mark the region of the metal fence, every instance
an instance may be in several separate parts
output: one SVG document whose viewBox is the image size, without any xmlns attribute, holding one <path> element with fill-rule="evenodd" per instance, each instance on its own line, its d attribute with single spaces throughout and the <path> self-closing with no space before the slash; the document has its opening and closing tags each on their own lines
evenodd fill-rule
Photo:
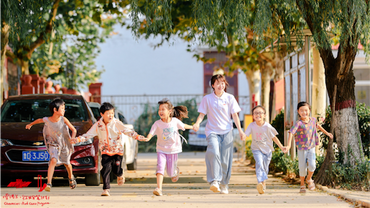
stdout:
<svg viewBox="0 0 370 208">
<path fill-rule="evenodd" d="M 187 95 L 113 95 L 93 96 L 90 100 L 95 101 L 100 100 L 102 104 L 104 102 L 109 102 L 115 106 L 118 110 L 122 111 L 128 122 L 129 123 L 134 124 L 135 122 L 143 112 L 145 106 L 156 107 L 158 106 L 158 102 L 164 98 L 168 98 L 175 106 L 185 101 L 194 99 L 196 102 L 198 108 L 201 101 L 204 95 L 200 94 L 189 94 Z M 239 115 L 242 121 L 244 114 L 250 114 L 249 96 L 238 96 L 236 98 L 242 110 Z"/>
</svg>

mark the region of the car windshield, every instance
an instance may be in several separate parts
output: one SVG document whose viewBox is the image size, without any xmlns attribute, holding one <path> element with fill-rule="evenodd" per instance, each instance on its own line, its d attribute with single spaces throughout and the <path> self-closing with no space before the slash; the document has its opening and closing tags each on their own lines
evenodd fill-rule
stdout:
<svg viewBox="0 0 370 208">
<path fill-rule="evenodd" d="M 95 118 L 98 120 L 99 120 L 101 116 L 100 113 L 100 109 L 96 107 L 92 107 L 90 106 L 91 109 Z"/>
<path fill-rule="evenodd" d="M 31 122 L 39 118 L 48 117 L 52 115 L 49 109 L 49 105 L 53 99 L 35 99 L 33 100 L 11 100 L 6 103 L 1 113 L 1 122 Z M 65 116 L 69 121 L 73 122 L 86 121 L 87 117 L 86 110 L 82 100 L 74 99 L 66 99 L 62 101 L 66 102 L 65 103 Z"/>
<path fill-rule="evenodd" d="M 118 113 L 118 118 L 123 124 L 127 124 L 128 123 L 126 119 L 122 114 Z"/>
</svg>

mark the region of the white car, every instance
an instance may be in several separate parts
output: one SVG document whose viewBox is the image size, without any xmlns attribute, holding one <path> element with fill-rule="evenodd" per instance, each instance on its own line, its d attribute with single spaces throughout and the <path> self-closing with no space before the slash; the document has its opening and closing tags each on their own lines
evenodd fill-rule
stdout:
<svg viewBox="0 0 370 208">
<path fill-rule="evenodd" d="M 189 132 L 188 144 L 194 149 L 204 149 L 204 151 L 207 147 L 207 143 L 206 138 L 205 129 L 207 122 L 206 118 L 205 120 L 202 121 L 199 126 L 199 129 L 196 133 L 195 131 L 191 129 Z M 235 125 L 233 123 L 234 127 L 233 129 L 234 147 L 234 151 L 237 151 L 242 144 L 242 142 L 239 135 L 239 132 Z"/>
<path fill-rule="evenodd" d="M 124 143 L 124 147 L 125 152 L 124 153 L 123 164 L 126 164 L 127 168 L 127 170 L 136 170 L 137 168 L 137 163 L 138 147 L 138 143 L 135 139 L 122 134 L 122 139 Z M 100 103 L 90 102 L 88 104 L 97 120 L 100 119 Z M 126 126 L 133 129 L 133 125 L 129 124 L 127 124 L 127 121 L 120 110 L 116 109 L 115 110 L 115 118 L 119 119 Z"/>
</svg>

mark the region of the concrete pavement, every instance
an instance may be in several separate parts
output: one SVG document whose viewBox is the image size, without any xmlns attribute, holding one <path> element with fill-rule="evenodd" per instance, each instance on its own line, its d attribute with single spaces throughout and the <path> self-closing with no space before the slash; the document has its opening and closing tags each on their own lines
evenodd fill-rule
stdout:
<svg viewBox="0 0 370 208">
<path fill-rule="evenodd" d="M 234 161 L 228 195 L 218 194 L 211 192 L 206 181 L 206 169 L 204 159 L 204 153 L 200 152 L 180 153 L 178 164 L 181 174 L 178 182 L 172 183 L 168 177 L 165 178 L 163 186 L 163 196 L 159 197 L 152 194 L 152 192 L 156 186 L 155 170 L 156 168 L 156 154 L 151 153 L 145 154 L 139 154 L 138 165 L 138 170 L 134 171 L 126 171 L 125 175 L 127 180 L 123 186 L 118 186 L 115 181 L 111 184 L 111 197 L 101 197 L 102 185 L 98 187 L 86 187 L 80 179 L 77 188 L 73 190 L 66 186 L 54 186 L 50 193 L 44 191 L 39 193 L 37 187 L 17 188 L 1 188 L 1 207 L 25 207 L 29 206 L 38 207 L 130 207 L 158 207 L 162 208 L 171 207 L 210 207 L 214 208 L 223 207 L 315 207 L 354 207 L 354 205 L 320 190 L 314 191 L 309 191 L 305 194 L 299 194 L 299 185 L 291 185 L 284 182 L 281 178 L 269 176 L 266 193 L 262 195 L 258 194 L 256 187 L 256 179 L 254 169 L 243 162 Z"/>
</svg>

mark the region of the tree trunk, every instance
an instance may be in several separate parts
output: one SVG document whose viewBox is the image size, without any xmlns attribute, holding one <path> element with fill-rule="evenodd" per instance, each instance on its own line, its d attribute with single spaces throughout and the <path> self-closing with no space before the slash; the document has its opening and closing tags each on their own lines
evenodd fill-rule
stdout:
<svg viewBox="0 0 370 208">
<path fill-rule="evenodd" d="M 355 166 L 357 162 L 361 162 L 364 158 L 361 139 L 359 129 L 358 119 L 356 110 L 355 91 L 355 78 L 353 72 L 353 64 L 355 57 L 357 51 L 355 47 L 348 46 L 344 48 L 340 47 L 338 51 L 338 57 L 334 59 L 328 58 L 327 54 L 322 50 L 320 50 L 320 54 L 324 63 L 326 79 L 326 85 L 331 104 L 335 101 L 335 119 L 333 128 L 335 132 L 337 144 L 340 152 L 343 157 L 338 160 L 342 160 L 343 164 L 350 164 L 351 166 Z M 334 86 L 337 85 L 337 92 L 336 97 L 334 100 Z"/>
<path fill-rule="evenodd" d="M 332 173 L 332 163 L 335 159 L 333 148 L 333 139 L 329 139 L 328 145 L 324 161 L 317 175 L 316 176 L 316 183 L 321 184 L 325 186 L 328 185 L 332 185 L 331 175 Z M 334 129 L 335 123 L 334 125 L 335 119 L 335 114 L 332 114 L 330 126 L 330 134 L 331 132 L 334 136 L 335 134 Z M 337 86 L 335 86 L 334 89 L 333 96 L 334 98 L 332 108 L 332 112 L 335 111 L 335 106 L 337 90 Z"/>
<path fill-rule="evenodd" d="M 27 60 L 22 60 L 20 61 L 20 65 L 22 72 L 24 72 L 25 75 L 29 75 L 29 61 Z"/>
<path fill-rule="evenodd" d="M 9 37 L 9 25 L 7 24 L 3 21 L 2 23 L 1 34 L 1 67 L 0 88 L 1 89 L 0 94 L 0 106 L 3 102 L 3 93 L 6 89 L 7 91 L 7 82 L 6 78 L 7 70 L 5 67 L 6 53 L 6 46 L 8 45 Z"/>
<path fill-rule="evenodd" d="M 270 82 L 272 78 L 274 75 L 274 69 L 270 63 L 263 60 L 262 60 L 258 62 L 260 63 L 261 78 L 261 104 L 266 110 L 265 119 L 268 123 L 270 120 L 269 110 L 270 104 L 269 106 L 270 100 Z"/>
<path fill-rule="evenodd" d="M 248 70 L 245 72 L 247 79 L 249 87 L 250 103 L 250 112 L 255 105 L 259 105 L 261 103 L 260 100 L 260 93 L 259 91 L 261 78 L 260 76 L 260 72 L 261 71 L 252 69 L 253 70 Z M 254 101 L 253 99 L 254 97 Z"/>
<path fill-rule="evenodd" d="M 2 53 L 1 56 L 1 68 L 0 89 L 1 89 L 0 94 L 0 105 L 2 105 L 3 101 L 3 93 L 8 90 L 8 86 L 6 76 L 7 78 L 7 69 L 5 67 L 5 63 L 6 57 L 5 53 Z"/>
</svg>

